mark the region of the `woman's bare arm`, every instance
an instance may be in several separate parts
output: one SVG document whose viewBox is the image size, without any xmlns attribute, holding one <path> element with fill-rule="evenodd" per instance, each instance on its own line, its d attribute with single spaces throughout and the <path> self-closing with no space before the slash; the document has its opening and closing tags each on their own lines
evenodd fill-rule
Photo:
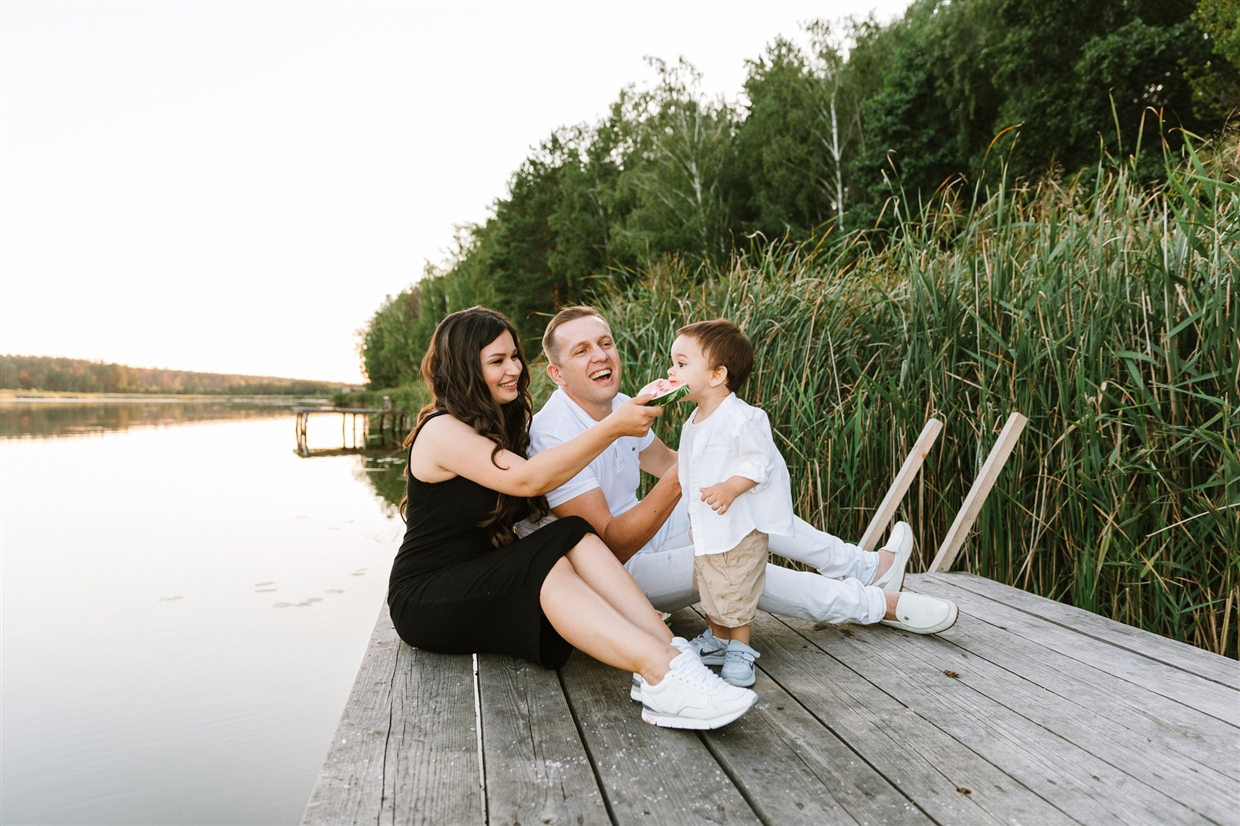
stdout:
<svg viewBox="0 0 1240 826">
<path fill-rule="evenodd" d="M 650 397 L 644 396 L 622 404 L 608 417 L 578 436 L 528 459 L 503 449 L 492 459 L 495 443 L 451 416 L 440 416 L 426 423 L 412 447 L 409 469 L 415 478 L 428 482 L 441 482 L 458 475 L 505 494 L 525 497 L 548 493 L 571 479 L 620 436 L 644 436 L 654 419 L 662 413 L 660 408 L 642 406 Z"/>
</svg>

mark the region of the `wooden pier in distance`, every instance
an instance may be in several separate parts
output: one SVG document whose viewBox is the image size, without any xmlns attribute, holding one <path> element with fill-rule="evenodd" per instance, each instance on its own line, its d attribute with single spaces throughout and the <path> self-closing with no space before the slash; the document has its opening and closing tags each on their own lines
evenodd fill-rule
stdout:
<svg viewBox="0 0 1240 826">
<path fill-rule="evenodd" d="M 363 452 L 370 444 L 372 418 L 378 418 L 378 441 L 380 445 L 386 444 L 389 433 L 393 443 L 399 444 L 411 428 L 413 417 L 410 412 L 392 407 L 376 408 L 349 408 L 325 406 L 296 406 L 291 409 L 296 413 L 295 422 L 296 452 L 303 457 L 349 454 Z M 313 449 L 308 446 L 308 420 L 311 415 L 341 415 L 341 448 Z M 360 440 L 359 444 L 359 416 L 361 417 Z"/>
<path fill-rule="evenodd" d="M 955 600 L 961 610 L 959 623 L 939 636 L 918 636 L 882 626 L 824 626 L 760 614 L 754 628 L 760 703 L 737 722 L 713 732 L 688 732 L 647 726 L 628 695 L 631 677 L 577 652 L 558 673 L 503 656 L 442 656 L 414 649 L 398 641 L 384 607 L 302 824 L 615 824 L 970 824 L 1240 824 L 1240 663 L 967 573 L 909 575 L 906 589 Z M 705 626 L 688 608 L 672 617 L 676 632 L 691 638 Z"/>
</svg>

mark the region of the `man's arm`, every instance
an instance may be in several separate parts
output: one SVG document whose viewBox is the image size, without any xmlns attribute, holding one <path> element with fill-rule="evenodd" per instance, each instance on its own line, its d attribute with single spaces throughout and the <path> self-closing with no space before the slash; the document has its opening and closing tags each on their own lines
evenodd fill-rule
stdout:
<svg viewBox="0 0 1240 826">
<path fill-rule="evenodd" d="M 661 480 L 667 471 L 675 469 L 678 459 L 678 453 L 667 446 L 655 435 L 653 440 L 639 455 L 639 462 L 642 470 Z"/>
<path fill-rule="evenodd" d="M 618 517 L 613 517 L 601 488 L 595 488 L 552 509 L 557 518 L 574 515 L 583 517 L 593 526 L 608 547 L 622 564 L 639 551 L 662 526 L 680 499 L 681 492 L 680 481 L 673 464 L 671 471 L 666 466 L 660 480 L 646 497 L 639 501 L 637 505 Z M 676 453 L 669 451 L 674 460 Z"/>
</svg>

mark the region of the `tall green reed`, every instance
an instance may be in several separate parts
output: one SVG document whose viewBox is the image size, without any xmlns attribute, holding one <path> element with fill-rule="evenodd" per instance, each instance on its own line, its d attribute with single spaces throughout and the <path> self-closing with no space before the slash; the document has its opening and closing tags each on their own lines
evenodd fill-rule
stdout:
<svg viewBox="0 0 1240 826">
<path fill-rule="evenodd" d="M 880 249 L 859 236 L 800 249 L 775 244 L 693 273 L 671 260 L 601 303 L 623 350 L 629 391 L 664 373 L 675 328 L 690 321 L 723 316 L 739 322 L 755 344 L 757 364 L 741 395 L 767 410 L 792 474 L 797 513 L 840 536 L 859 536 L 926 419 L 938 416 L 946 426 L 898 514 L 917 532 L 916 571 L 929 563 L 1010 410 L 1030 419 L 956 566 L 1235 658 L 1240 638 L 1240 295 L 1240 190 L 1236 176 L 1240 144 L 1234 140 L 1204 156 L 1190 145 L 1184 162 L 1170 169 L 1167 186 L 1152 191 L 1133 182 L 1126 168 L 1100 168 L 1092 184 L 1049 182 L 1009 187 L 970 207 L 950 187 L 913 215 L 901 214 L 898 229 Z M 674 446 L 686 408 L 661 419 L 661 436 Z"/>
</svg>

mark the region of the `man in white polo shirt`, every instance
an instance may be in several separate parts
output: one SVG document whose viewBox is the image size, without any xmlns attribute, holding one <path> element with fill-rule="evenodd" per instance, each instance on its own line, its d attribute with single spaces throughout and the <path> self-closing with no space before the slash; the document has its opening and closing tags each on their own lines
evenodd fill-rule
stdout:
<svg viewBox="0 0 1240 826">
<path fill-rule="evenodd" d="M 582 472 L 546 496 L 555 517 L 578 515 L 586 518 L 659 610 L 671 612 L 699 601 L 692 584 L 694 550 L 688 535 L 689 521 L 676 470 L 677 454 L 651 432 L 644 437 L 625 437 L 617 440 Z M 914 538 L 908 524 L 897 523 L 885 548 L 869 553 L 796 519 L 796 534 L 792 537 L 770 536 L 770 552 L 814 567 L 819 573 L 800 572 L 768 564 L 766 585 L 759 603 L 760 610 L 821 622 L 837 623 L 849 620 L 866 624 L 883 622 L 918 633 L 937 633 L 954 623 L 957 613 L 952 602 L 900 592 Z M 550 377 L 559 387 L 531 422 L 531 455 L 571 439 L 603 419 L 628 397 L 620 393 L 621 366 L 609 325 L 592 307 L 567 307 L 548 323 L 543 342 Z M 645 499 L 636 498 L 643 470 L 659 480 Z"/>
</svg>

